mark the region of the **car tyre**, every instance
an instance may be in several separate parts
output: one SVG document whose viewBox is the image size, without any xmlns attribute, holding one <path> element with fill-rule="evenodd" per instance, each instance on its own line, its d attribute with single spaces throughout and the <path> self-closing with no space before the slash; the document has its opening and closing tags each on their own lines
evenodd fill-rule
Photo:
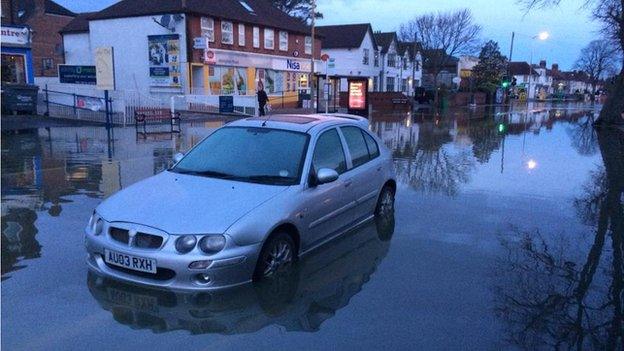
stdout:
<svg viewBox="0 0 624 351">
<path fill-rule="evenodd" d="M 254 274 L 254 280 L 259 281 L 286 272 L 291 269 L 296 258 L 295 244 L 291 236 L 284 232 L 278 232 L 277 234 L 271 235 L 264 245 L 260 253 Z"/>
<path fill-rule="evenodd" d="M 382 189 L 379 196 L 376 207 L 375 211 L 375 215 L 379 217 L 386 218 L 393 216 L 394 212 L 394 208 L 395 196 L 393 189 L 389 185 L 385 185 Z"/>
</svg>

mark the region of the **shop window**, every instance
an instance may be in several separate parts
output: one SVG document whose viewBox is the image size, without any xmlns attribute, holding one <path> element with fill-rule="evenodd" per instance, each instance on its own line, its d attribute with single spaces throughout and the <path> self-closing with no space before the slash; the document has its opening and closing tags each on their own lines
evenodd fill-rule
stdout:
<svg viewBox="0 0 624 351">
<path fill-rule="evenodd" d="M 288 32 L 284 31 L 280 31 L 279 34 L 279 50 L 282 51 L 288 51 Z"/>
<path fill-rule="evenodd" d="M 369 59 L 370 54 L 370 50 L 368 49 L 363 49 L 363 58 L 362 63 L 365 65 L 369 65 L 369 63 L 370 57 Z"/>
<path fill-rule="evenodd" d="M 374 54 L 374 67 L 379 67 L 379 51 L 375 51 Z"/>
<path fill-rule="evenodd" d="M 2 83 L 13 83 L 22 84 L 26 83 L 26 73 L 25 60 L 23 55 L 1 54 L 1 79 Z"/>
<path fill-rule="evenodd" d="M 221 42 L 224 44 L 233 44 L 233 23 L 228 21 L 222 21 L 221 24 Z"/>
<path fill-rule="evenodd" d="M 214 42 L 214 20 L 211 18 L 205 17 L 201 17 L 201 33 L 202 37 L 206 37 L 208 38 L 210 42 Z"/>
<path fill-rule="evenodd" d="M 394 77 L 387 77 L 386 82 L 386 91 L 389 92 L 393 92 L 395 88 L 395 84 Z"/>
<path fill-rule="evenodd" d="M 260 31 L 259 27 L 253 27 L 253 47 L 256 48 L 260 48 Z"/>
<path fill-rule="evenodd" d="M 264 33 L 264 48 L 267 49 L 274 49 L 274 33 L 273 29 L 265 28 Z"/>
<path fill-rule="evenodd" d="M 246 69 L 239 67 L 231 67 L 218 66 L 209 68 L 209 85 L 211 94 L 216 95 L 247 95 L 247 86 L 248 88 Z"/>
<path fill-rule="evenodd" d="M 305 39 L 305 46 L 304 50 L 305 54 L 311 54 L 312 52 L 312 39 L 310 36 L 306 36 Z"/>
<path fill-rule="evenodd" d="M 43 58 L 42 61 L 42 69 L 44 70 L 48 70 L 52 69 L 54 65 L 53 60 L 52 58 Z"/>
<path fill-rule="evenodd" d="M 238 24 L 238 45 L 241 46 L 245 46 L 245 25 L 243 24 Z"/>
</svg>

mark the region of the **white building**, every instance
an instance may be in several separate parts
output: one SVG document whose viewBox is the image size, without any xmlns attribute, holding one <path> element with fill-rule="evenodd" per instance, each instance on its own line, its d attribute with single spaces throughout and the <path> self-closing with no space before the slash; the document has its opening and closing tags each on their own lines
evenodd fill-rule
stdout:
<svg viewBox="0 0 624 351">
<path fill-rule="evenodd" d="M 389 92 L 396 91 L 401 91 L 409 95 L 413 95 L 414 88 L 421 86 L 422 74 L 422 58 L 419 51 L 412 58 L 407 48 L 414 44 L 400 43 L 395 32 L 379 33 L 375 34 L 375 40 L 379 46 L 380 58 L 380 72 L 378 82 L 379 91 Z"/>
<path fill-rule="evenodd" d="M 540 75 L 526 62 L 509 62 L 509 70 L 511 75 L 515 81 L 515 86 L 512 87 L 516 95 L 520 96 L 524 93 L 526 97 L 531 99 L 535 98 L 536 94 L 536 83 Z"/>
</svg>

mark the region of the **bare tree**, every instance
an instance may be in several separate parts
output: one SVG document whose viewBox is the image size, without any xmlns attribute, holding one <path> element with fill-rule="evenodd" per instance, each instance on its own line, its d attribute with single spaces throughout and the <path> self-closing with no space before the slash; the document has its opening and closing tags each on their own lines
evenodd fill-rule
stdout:
<svg viewBox="0 0 624 351">
<path fill-rule="evenodd" d="M 401 25 L 399 31 L 399 36 L 402 41 L 414 41 L 419 42 L 423 49 L 424 65 L 432 76 L 434 88 L 438 87 L 438 81 L 439 75 L 443 68 L 451 62 L 453 56 L 474 52 L 478 48 L 481 26 L 475 24 L 470 10 L 464 9 L 456 11 L 433 13 L 419 16 Z M 435 89 L 435 102 L 438 103 L 438 93 Z"/>
<path fill-rule="evenodd" d="M 592 92 L 595 92 L 597 82 L 601 79 L 605 78 L 613 73 L 615 69 L 616 50 L 610 41 L 606 40 L 594 40 L 588 44 L 585 48 L 583 48 L 579 57 L 575 63 L 575 68 L 585 73 L 589 78 L 592 85 Z"/>
<path fill-rule="evenodd" d="M 601 32 L 606 40 L 612 41 L 619 54 L 619 65 L 618 69 L 620 72 L 612 81 L 608 87 L 609 95 L 602 110 L 597 123 L 613 124 L 624 124 L 624 54 L 624 13 L 624 0 L 585 0 L 585 6 L 592 7 L 592 17 L 602 23 Z M 516 0 L 520 3 L 525 5 L 527 10 L 559 5 L 563 0 Z"/>
<path fill-rule="evenodd" d="M 304 22 L 308 22 L 311 18 L 313 0 L 273 0 L 272 2 L 274 6 L 291 16 L 299 18 Z M 323 15 L 320 13 L 315 11 L 315 19 L 323 18 Z"/>
</svg>

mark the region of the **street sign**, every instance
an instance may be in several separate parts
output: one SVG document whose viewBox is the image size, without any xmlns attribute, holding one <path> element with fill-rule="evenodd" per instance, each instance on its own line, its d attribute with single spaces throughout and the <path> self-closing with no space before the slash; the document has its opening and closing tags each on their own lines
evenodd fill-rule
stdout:
<svg viewBox="0 0 624 351">
<path fill-rule="evenodd" d="M 71 84 L 75 84 L 96 85 L 96 66 L 72 65 L 67 65 L 61 64 L 58 65 L 59 81 L 61 83 Z"/>
<path fill-rule="evenodd" d="M 197 37 L 193 38 L 193 48 L 196 49 L 206 49 L 208 48 L 206 44 L 207 44 L 207 38 L 205 37 Z"/>
<path fill-rule="evenodd" d="M 113 47 L 98 47 L 95 51 L 96 77 L 97 89 L 102 90 L 115 90 L 114 64 L 113 53 Z"/>
<path fill-rule="evenodd" d="M 329 60 L 330 56 L 327 54 L 322 54 L 321 56 L 321 60 L 324 61 L 324 62 Z"/>
</svg>

